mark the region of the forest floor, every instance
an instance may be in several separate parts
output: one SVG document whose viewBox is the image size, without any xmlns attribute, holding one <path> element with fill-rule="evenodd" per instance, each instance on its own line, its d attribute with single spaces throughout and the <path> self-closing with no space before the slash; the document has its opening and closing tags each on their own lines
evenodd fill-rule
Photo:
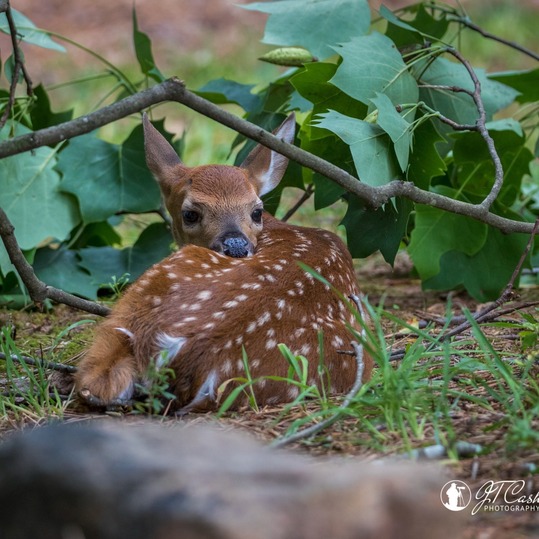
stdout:
<svg viewBox="0 0 539 539">
<path fill-rule="evenodd" d="M 448 480 L 458 479 L 466 482 L 473 491 L 488 481 L 525 480 L 528 492 L 539 493 L 539 479 L 533 473 L 539 466 L 539 446 L 508 451 L 505 441 L 508 426 L 504 424 L 504 405 L 494 401 L 491 410 L 468 403 L 461 404 L 452 418 L 452 425 L 457 439 L 488 448 L 487 452 L 454 460 L 447 458 L 439 462 L 446 470 Z M 13 326 L 16 343 L 25 354 L 38 357 L 52 353 L 55 360 L 68 364 L 76 364 L 81 351 L 90 343 L 93 325 L 81 323 L 96 318 L 63 306 L 58 306 L 45 314 L 34 311 L 0 311 L 0 322 Z M 398 263 L 394 271 L 375 257 L 359 269 L 359 281 L 373 306 L 382 299 L 388 310 L 410 324 L 415 324 L 432 316 L 444 316 L 447 300 L 446 294 L 421 290 L 420 283 L 409 275 L 407 262 Z M 368 463 L 378 459 L 402 459 L 407 454 L 404 441 L 398 433 L 388 433 L 382 450 L 374 448 L 369 439 L 371 435 L 362 428 L 360 419 L 351 416 L 343 419 L 311 440 L 291 446 L 293 450 L 317 456 L 360 459 Z M 184 418 L 162 418 L 158 420 L 217 424 L 219 428 L 244 430 L 266 443 L 284 434 L 293 422 L 316 414 L 317 404 L 313 402 L 288 410 L 283 406 L 266 407 L 258 410 L 244 409 L 217 419 L 214 414 L 191 414 Z M 502 512 L 480 513 L 471 517 L 463 538 L 499 539 L 536 537 L 539 533 L 539 512 Z M 520 338 L 513 329 L 485 326 L 482 330 L 502 356 L 520 354 Z M 45 414 L 9 414 L 0 420 L 0 440 L 21 429 L 46 424 L 52 419 Z M 104 414 L 87 413 L 72 401 L 60 415 L 67 422 L 92 420 Z M 433 426 L 426 425 L 420 438 L 409 440 L 409 446 L 419 448 L 437 443 Z M 464 307 L 474 313 L 479 306 L 465 294 L 453 294 L 451 300 L 457 316 Z M 114 420 L 132 423 L 141 421 L 141 414 L 112 412 L 108 414 Z M 537 287 L 519 290 L 519 300 L 536 300 L 539 296 Z M 397 346 L 411 341 L 413 336 L 405 333 L 397 337 Z M 58 331 L 74 324 L 73 328 L 59 339 Z M 508 321 L 518 320 L 521 315 L 513 313 L 504 318 Z M 8 381 L 0 377 L 0 389 L 7 390 Z M 534 426 L 539 431 L 539 419 Z M 388 333 L 394 329 L 388 326 Z M 497 385 L 493 378 L 491 385 Z"/>
</svg>

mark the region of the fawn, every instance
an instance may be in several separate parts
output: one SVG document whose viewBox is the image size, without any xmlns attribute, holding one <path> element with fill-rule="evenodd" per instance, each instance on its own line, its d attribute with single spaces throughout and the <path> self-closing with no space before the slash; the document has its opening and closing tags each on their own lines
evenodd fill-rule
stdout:
<svg viewBox="0 0 539 539">
<path fill-rule="evenodd" d="M 289 365 L 276 346 L 286 342 L 294 354 L 305 356 L 309 360 L 308 379 L 310 384 L 326 384 L 329 392 L 340 393 L 350 389 L 355 379 L 357 365 L 351 356 L 340 354 L 340 350 L 350 350 L 353 337 L 347 326 L 359 328 L 355 317 L 332 289 L 301 268 L 298 261 L 314 269 L 345 296 L 359 293 L 351 257 L 344 243 L 335 235 L 325 230 L 295 226 L 280 221 L 264 211 L 260 197 L 279 184 L 288 163 L 287 158 L 260 145 L 251 152 L 241 166 L 209 165 L 190 168 L 183 164 L 172 147 L 144 116 L 145 149 L 147 164 L 159 183 L 172 222 L 173 234 L 181 249 L 148 270 L 130 287 L 98 329 L 93 344 L 81 361 L 76 378 L 76 388 L 82 397 L 107 403 L 133 397 L 136 383 L 143 383 L 151 361 L 159 368 L 165 364 L 176 372 L 170 389 L 176 396 L 175 406 L 185 411 L 216 408 L 221 386 L 226 388 L 221 397 L 230 392 L 233 384 L 221 385 L 229 379 L 246 376 L 243 354 L 247 356 L 250 375 L 256 381 L 252 388 L 259 405 L 293 400 L 298 394 L 298 386 L 266 378 L 270 376 L 287 377 Z M 288 143 L 294 142 L 295 118 L 292 114 L 273 133 Z M 364 380 L 370 377 L 372 359 L 364 354 Z M 319 355 L 323 354 L 325 374 L 320 376 Z M 318 350 L 322 334 L 323 350 Z"/>
</svg>

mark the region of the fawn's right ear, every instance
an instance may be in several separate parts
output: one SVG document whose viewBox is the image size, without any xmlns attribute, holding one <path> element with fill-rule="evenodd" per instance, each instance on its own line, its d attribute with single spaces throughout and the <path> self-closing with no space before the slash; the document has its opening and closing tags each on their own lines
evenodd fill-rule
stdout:
<svg viewBox="0 0 539 539">
<path fill-rule="evenodd" d="M 155 177 L 165 195 L 169 194 L 171 187 L 178 179 L 178 173 L 184 166 L 173 147 L 151 123 L 146 113 L 143 116 L 144 141 L 146 162 L 149 169 Z"/>
<path fill-rule="evenodd" d="M 275 188 L 281 180 L 286 170 L 288 163 L 288 158 L 260 144 L 253 149 L 240 166 L 249 171 L 251 177 L 256 184 L 259 196 L 266 194 Z M 295 114 L 291 113 L 284 121 L 281 125 L 274 130 L 273 134 L 288 144 L 293 144 L 295 135 Z"/>
</svg>

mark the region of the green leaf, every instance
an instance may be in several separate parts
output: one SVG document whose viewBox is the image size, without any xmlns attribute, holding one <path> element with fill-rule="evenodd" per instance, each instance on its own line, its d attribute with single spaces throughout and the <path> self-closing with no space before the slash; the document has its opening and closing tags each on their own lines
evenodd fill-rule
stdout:
<svg viewBox="0 0 539 539">
<path fill-rule="evenodd" d="M 367 36 L 356 37 L 335 50 L 344 58 L 335 75 L 330 82 L 351 96 L 366 104 L 379 93 L 386 94 L 394 104 L 405 103 L 415 103 L 418 98 L 418 89 L 416 81 L 409 71 L 394 43 L 388 38 L 376 31 Z"/>
<path fill-rule="evenodd" d="M 14 74 L 15 66 L 15 60 L 13 55 L 10 55 L 6 61 L 4 67 L 4 71 L 6 78 L 10 84 L 12 83 Z M 23 75 L 22 70 L 19 70 L 18 78 L 17 82 L 18 84 L 22 83 L 24 79 Z"/>
<path fill-rule="evenodd" d="M 313 117 L 319 114 L 332 110 L 345 114 L 348 116 L 360 118 L 365 116 L 367 112 L 367 106 L 346 94 L 328 81 L 334 76 L 338 65 L 330 63 L 319 62 L 307 65 L 290 78 L 290 82 L 299 93 L 303 97 L 313 104 L 312 113 Z M 317 138 L 322 138 L 327 136 L 324 132 L 315 128 L 310 135 L 312 139 Z"/>
<path fill-rule="evenodd" d="M 366 206 L 364 202 L 355 196 L 350 196 L 348 210 L 342 222 L 347 232 L 347 244 L 353 258 L 364 258 L 379 250 L 388 264 L 393 264 L 402 239 L 406 231 L 409 216 L 413 206 L 412 202 L 403 198 L 397 198 L 394 204 L 388 203 L 375 210 Z"/>
<path fill-rule="evenodd" d="M 452 177 L 452 183 L 454 187 L 470 195 L 483 198 L 489 193 L 493 186 L 495 173 L 494 165 L 485 142 L 479 134 L 474 132 L 454 134 L 455 142 L 453 153 L 456 169 Z M 512 205 L 518 196 L 522 179 L 529 170 L 529 164 L 534 157 L 526 145 L 526 140 L 518 123 L 506 119 L 489 124 L 491 136 L 501 161 L 504 173 L 504 183 L 497 200 L 506 206 Z"/>
<path fill-rule="evenodd" d="M 399 46 L 408 46 L 414 43 L 422 44 L 426 37 L 429 41 L 436 40 L 440 40 L 445 34 L 449 25 L 449 22 L 444 13 L 438 20 L 426 10 L 424 4 L 420 3 L 405 7 L 403 13 L 416 13 L 415 19 L 405 21 L 398 17 L 385 6 L 381 6 L 379 11 L 380 15 L 390 23 L 386 31 L 385 35 L 391 39 Z"/>
<path fill-rule="evenodd" d="M 276 1 L 254 3 L 240 7 L 269 14 L 262 43 L 285 46 L 299 46 L 303 47 L 319 58 L 324 59 L 335 53 L 331 46 L 367 32 L 370 24 L 370 9 L 367 0 L 282 0 Z"/>
<path fill-rule="evenodd" d="M 442 142 L 443 139 L 436 129 L 432 120 L 423 121 L 415 128 L 414 135 L 414 143 L 413 150 L 410 156 L 409 168 L 407 174 L 407 179 L 412 182 L 418 187 L 428 190 L 432 178 L 443 174 L 446 169 L 445 163 L 438 153 L 437 147 L 437 143 Z"/>
<path fill-rule="evenodd" d="M 424 205 L 416 205 L 415 226 L 412 232 L 408 251 L 422 280 L 425 281 L 437 275 L 440 271 L 440 260 L 444 253 L 454 250 L 470 256 L 474 255 L 484 246 L 487 236 L 487 225 L 467 217 L 440 210 L 436 208 Z M 457 192 L 450 188 L 439 186 L 436 190 L 441 194 L 456 198 Z"/>
<path fill-rule="evenodd" d="M 398 168 L 395 162 L 392 145 L 387 134 L 378 125 L 349 117 L 334 111 L 320 115 L 321 119 L 318 121 L 317 125 L 334 133 L 349 145 L 357 172 L 361 181 L 372 186 L 378 186 L 383 185 L 398 177 Z"/>
<path fill-rule="evenodd" d="M 222 78 L 210 81 L 196 92 L 198 95 L 207 99 L 216 104 L 222 104 L 235 103 L 242 107 L 247 113 L 258 109 L 261 105 L 261 97 L 251 92 L 255 85 L 247 85 Z"/>
<path fill-rule="evenodd" d="M 121 212 L 145 212 L 159 209 L 160 203 L 160 195 L 158 187 L 145 163 L 142 126 L 138 125 L 122 145 L 115 145 L 99 139 L 92 133 L 72 139 L 67 147 L 60 155 L 58 166 L 63 175 L 61 189 L 78 197 L 84 223 L 104 221 L 114 214 Z M 155 122 L 156 127 L 162 131 L 162 122 Z"/>
<path fill-rule="evenodd" d="M 36 253 L 34 264 L 34 269 L 38 278 L 49 285 L 71 293 L 79 295 L 93 300 L 97 299 L 97 287 L 91 283 L 89 274 L 80 267 L 77 252 L 63 247 L 57 249 L 47 248 L 38 249 Z"/>
<path fill-rule="evenodd" d="M 78 212 L 76 202 L 72 197 L 60 192 L 60 176 L 54 169 L 56 162 L 56 151 L 45 146 L 29 152 L 5 158 L 0 161 L 0 175 L 2 186 L 0 193 L 0 204 L 15 227 L 15 233 L 21 249 L 31 249 L 43 242 L 51 239 L 64 240 L 80 221 L 80 216 Z M 0 132 L 0 140 L 5 140 L 10 129 L 15 128 L 17 136 L 31 132 L 19 124 L 14 125 L 7 125 Z"/>
<path fill-rule="evenodd" d="M 120 250 L 109 247 L 88 247 L 79 251 L 80 261 L 80 266 L 90 274 L 89 280 L 96 290 L 103 287 L 112 282 L 113 277 L 119 278 L 129 273 L 131 283 L 135 280 L 147 269 L 153 264 L 158 262 L 170 254 L 171 250 L 172 238 L 169 231 L 163 223 L 155 223 L 148 226 L 141 234 L 133 246 Z"/>
<path fill-rule="evenodd" d="M 132 10 L 133 26 L 133 40 L 137 59 L 140 67 L 143 74 L 152 78 L 157 82 L 163 82 L 165 77 L 156 66 L 153 56 L 151 45 L 151 41 L 147 35 L 139 30 L 135 6 Z"/>
<path fill-rule="evenodd" d="M 514 89 L 520 94 L 516 96 L 516 101 L 522 104 L 524 103 L 535 102 L 539 100 L 539 68 L 531 70 L 517 71 L 512 71 L 489 74 L 488 77 Z"/>
<path fill-rule="evenodd" d="M 452 250 L 443 254 L 440 260 L 440 270 L 438 274 L 429 279 L 424 280 L 423 285 L 424 289 L 446 290 L 453 289 L 462 285 L 472 297 L 481 302 L 489 301 L 497 299 L 510 278 L 526 245 L 527 237 L 522 234 L 515 234 L 507 235 L 489 226 L 486 240 L 483 247 L 471 257 L 460 251 Z"/>
<path fill-rule="evenodd" d="M 37 130 L 52 126 L 71 120 L 73 116 L 73 109 L 67 111 L 56 113 L 52 111 L 49 98 L 44 87 L 40 84 L 34 88 L 34 96 L 35 100 L 32 104 L 32 108 L 30 110 L 30 116 L 33 130 Z"/>
<path fill-rule="evenodd" d="M 410 122 L 397 112 L 394 106 L 386 95 L 377 93 L 375 98 L 371 99 L 378 109 L 377 122 L 380 127 L 389 135 L 394 145 L 394 149 L 400 166 L 402 171 L 407 171 L 409 156 L 412 144 L 412 132 Z"/>
<path fill-rule="evenodd" d="M 24 15 L 11 7 L 11 12 L 17 31 L 18 37 L 23 41 L 37 46 L 62 52 L 66 52 L 64 47 L 52 40 L 49 33 L 36 27 L 33 22 Z M 10 34 L 8 22 L 4 14 L 0 14 L 0 31 L 9 35 Z"/>
<path fill-rule="evenodd" d="M 414 72 L 423 84 L 462 88 L 469 91 L 474 91 L 473 82 L 465 66 L 459 63 L 452 62 L 444 58 L 438 58 L 434 61 L 424 60 L 416 63 L 413 68 Z M 420 96 L 428 105 L 442 114 L 462 124 L 474 124 L 478 117 L 477 108 L 471 96 L 462 92 L 424 88 L 420 92 Z M 511 88 L 488 78 L 483 69 L 475 68 L 474 70 L 481 84 L 481 94 L 488 120 L 497 112 L 512 103 L 518 93 Z"/>
</svg>

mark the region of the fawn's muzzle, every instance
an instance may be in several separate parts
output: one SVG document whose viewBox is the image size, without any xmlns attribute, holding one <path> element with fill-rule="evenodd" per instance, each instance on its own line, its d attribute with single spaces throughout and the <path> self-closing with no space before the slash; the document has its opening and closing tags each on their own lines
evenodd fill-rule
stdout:
<svg viewBox="0 0 539 539">
<path fill-rule="evenodd" d="M 211 248 L 233 258 L 244 258 L 253 254 L 253 247 L 250 241 L 243 235 L 234 234 L 226 236 L 216 243 L 217 244 Z"/>
</svg>

